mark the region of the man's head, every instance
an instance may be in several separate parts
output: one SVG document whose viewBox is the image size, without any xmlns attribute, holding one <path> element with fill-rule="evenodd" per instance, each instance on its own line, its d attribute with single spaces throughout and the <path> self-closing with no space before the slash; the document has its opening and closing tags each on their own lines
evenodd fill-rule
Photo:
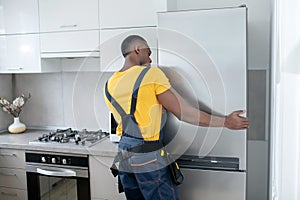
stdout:
<svg viewBox="0 0 300 200">
<path fill-rule="evenodd" d="M 149 65 L 152 61 L 150 57 L 151 53 L 151 51 L 148 45 L 146 40 L 140 36 L 136 35 L 131 35 L 126 38 L 123 41 L 121 45 L 121 48 L 122 54 L 124 57 L 125 58 L 129 56 L 134 56 L 138 63 L 136 64 L 143 65 Z"/>
</svg>

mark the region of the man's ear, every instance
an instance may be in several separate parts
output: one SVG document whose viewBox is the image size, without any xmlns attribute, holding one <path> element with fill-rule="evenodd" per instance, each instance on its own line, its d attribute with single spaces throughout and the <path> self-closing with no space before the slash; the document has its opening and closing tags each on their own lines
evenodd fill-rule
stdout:
<svg viewBox="0 0 300 200">
<path fill-rule="evenodd" d="M 137 53 L 135 54 L 139 54 L 140 53 L 140 49 L 138 45 L 136 45 L 134 49 L 134 51 Z"/>
</svg>

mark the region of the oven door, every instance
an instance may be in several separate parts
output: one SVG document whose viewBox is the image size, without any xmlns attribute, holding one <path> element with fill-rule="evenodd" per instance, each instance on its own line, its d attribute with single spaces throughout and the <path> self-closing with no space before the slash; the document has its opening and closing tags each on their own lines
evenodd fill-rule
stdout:
<svg viewBox="0 0 300 200">
<path fill-rule="evenodd" d="M 43 165 L 33 165 L 27 164 L 26 167 L 27 182 L 28 192 L 28 199 L 43 200 L 86 200 L 90 199 L 90 185 L 88 175 L 88 169 L 74 168 L 55 167 Z"/>
</svg>

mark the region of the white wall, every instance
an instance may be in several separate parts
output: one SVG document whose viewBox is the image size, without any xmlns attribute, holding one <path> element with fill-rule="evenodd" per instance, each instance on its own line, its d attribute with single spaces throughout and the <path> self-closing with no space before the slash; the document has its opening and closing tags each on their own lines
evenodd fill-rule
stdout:
<svg viewBox="0 0 300 200">
<path fill-rule="evenodd" d="M 12 76 L 10 75 L 0 75 L 0 96 L 10 101 L 12 101 Z M 0 130 L 7 129 L 7 128 L 13 121 L 13 116 L 5 112 L 1 111 L 0 112 Z"/>
<path fill-rule="evenodd" d="M 274 41 L 273 62 L 272 87 L 273 85 L 272 97 L 273 101 L 272 106 L 272 128 L 272 163 L 272 196 L 274 200 L 296 200 L 300 199 L 300 175 L 299 171 L 300 165 L 300 161 L 299 157 L 300 151 L 300 92 L 300 61 L 299 57 L 300 53 L 300 26 L 299 21 L 300 15 L 299 11 L 300 7 L 300 2 L 295 0 L 289 0 L 283 1 L 275 0 L 274 30 Z"/>
</svg>

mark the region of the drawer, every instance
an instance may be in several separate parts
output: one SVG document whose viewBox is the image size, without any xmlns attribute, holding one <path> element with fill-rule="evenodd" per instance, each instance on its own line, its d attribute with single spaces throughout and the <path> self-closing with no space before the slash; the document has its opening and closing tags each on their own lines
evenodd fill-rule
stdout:
<svg viewBox="0 0 300 200">
<path fill-rule="evenodd" d="M 24 151 L 7 149 L 0 149 L 0 167 L 9 168 L 16 168 L 25 169 L 25 153 Z"/>
<path fill-rule="evenodd" d="M 26 171 L 23 169 L 16 169 L 0 168 L 0 187 L 5 187 L 23 189 L 27 189 L 26 176 Z"/>
<path fill-rule="evenodd" d="M 25 200 L 29 199 L 27 197 L 27 192 L 26 190 L 22 190 L 16 189 L 6 188 L 0 187 L 0 199 L 3 200 Z"/>
</svg>

